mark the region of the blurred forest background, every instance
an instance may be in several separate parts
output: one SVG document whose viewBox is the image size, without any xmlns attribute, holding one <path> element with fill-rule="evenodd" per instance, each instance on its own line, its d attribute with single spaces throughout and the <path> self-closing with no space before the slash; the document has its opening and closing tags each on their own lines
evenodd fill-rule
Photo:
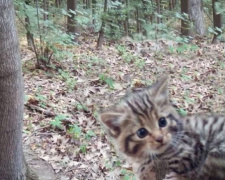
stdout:
<svg viewBox="0 0 225 180">
<path fill-rule="evenodd" d="M 121 179 L 126 180 L 134 179 L 131 167 L 116 155 L 115 151 L 106 137 L 97 117 L 100 109 L 105 108 L 118 100 L 128 92 L 150 85 L 156 78 L 165 73 L 171 76 L 170 87 L 171 99 L 180 114 L 185 115 L 202 112 L 223 112 L 225 103 L 224 93 L 225 89 L 225 54 L 224 41 L 225 5 L 224 0 L 84 0 L 34 0 L 15 0 L 16 19 L 20 40 L 26 94 L 23 142 L 27 149 L 49 164 L 52 170 L 52 175 L 44 174 L 45 170 L 41 170 L 42 179 L 50 177 L 50 179 L 71 180 Z M 28 159 L 28 163 L 35 169 L 38 165 Z"/>
</svg>

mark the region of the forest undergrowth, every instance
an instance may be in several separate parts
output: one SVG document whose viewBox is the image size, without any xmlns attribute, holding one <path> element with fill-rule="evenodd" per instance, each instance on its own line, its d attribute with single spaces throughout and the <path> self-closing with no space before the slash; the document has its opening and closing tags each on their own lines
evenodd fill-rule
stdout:
<svg viewBox="0 0 225 180">
<path fill-rule="evenodd" d="M 64 180 L 96 180 L 107 179 L 111 180 L 122 179 L 124 180 L 133 179 L 132 169 L 129 164 L 125 164 L 121 157 L 117 156 L 114 148 L 106 137 L 97 117 L 100 110 L 109 106 L 116 102 L 127 93 L 149 85 L 159 77 L 166 74 L 170 76 L 169 88 L 171 100 L 178 110 L 182 115 L 198 113 L 219 112 L 224 112 L 225 102 L 225 53 L 224 44 L 216 44 L 212 45 L 205 39 L 194 40 L 188 44 L 182 44 L 163 39 L 156 41 L 147 40 L 140 42 L 135 42 L 128 39 L 124 39 L 117 43 L 109 43 L 104 45 L 102 50 L 96 50 L 96 39 L 92 37 L 87 39 L 80 39 L 81 45 L 67 48 L 73 56 L 53 62 L 51 68 L 41 69 L 36 69 L 35 64 L 35 55 L 25 45 L 21 44 L 21 54 L 22 56 L 26 98 L 23 137 L 23 143 L 27 146 L 42 159 L 49 162 L 59 179 Z"/>
</svg>

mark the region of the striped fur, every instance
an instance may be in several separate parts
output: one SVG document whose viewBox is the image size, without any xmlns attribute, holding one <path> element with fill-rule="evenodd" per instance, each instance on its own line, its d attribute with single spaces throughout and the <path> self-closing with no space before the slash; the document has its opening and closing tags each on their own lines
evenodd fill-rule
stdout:
<svg viewBox="0 0 225 180">
<path fill-rule="evenodd" d="M 175 178 L 169 174 L 164 179 L 194 179 L 215 180 L 225 180 L 225 116 L 215 115 L 197 115 L 189 117 L 180 117 L 169 101 L 167 93 L 167 78 L 163 78 L 150 87 L 141 91 L 130 94 L 117 105 L 105 111 L 100 114 L 100 119 L 105 126 L 108 133 L 113 139 L 118 150 L 123 153 L 128 160 L 133 164 L 135 173 L 139 180 L 143 180 L 154 179 L 152 173 L 157 163 L 165 165 L 168 168 L 160 168 L 165 170 L 165 173 L 171 172 L 176 175 Z"/>
</svg>

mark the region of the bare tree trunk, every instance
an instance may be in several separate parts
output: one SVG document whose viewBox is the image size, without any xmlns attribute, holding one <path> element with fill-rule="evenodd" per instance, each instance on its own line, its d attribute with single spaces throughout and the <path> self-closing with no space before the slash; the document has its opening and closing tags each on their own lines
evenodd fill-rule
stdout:
<svg viewBox="0 0 225 180">
<path fill-rule="evenodd" d="M 22 72 L 20 60 L 19 45 L 18 38 L 16 30 L 14 13 L 13 0 L 0 0 L 0 66 L 0 130 L 0 144 L 1 148 L 0 155 L 0 176 L 2 180 L 22 180 L 26 179 L 25 175 L 23 171 L 23 162 L 22 139 L 22 133 L 23 111 L 23 101 L 24 97 L 23 88 Z"/>
<path fill-rule="evenodd" d="M 173 9 L 173 1 L 171 0 L 169 0 L 169 10 L 172 11 Z"/>
<path fill-rule="evenodd" d="M 220 28 L 221 30 L 222 26 L 222 14 L 217 14 L 216 11 L 215 7 L 215 3 L 219 1 L 217 0 L 212 0 L 213 12 L 213 21 L 215 30 L 217 34 L 214 34 L 214 36 L 212 42 L 213 44 L 218 43 L 218 37 L 221 33 L 221 31 L 220 31 L 215 28 Z"/>
<path fill-rule="evenodd" d="M 92 17 L 94 17 L 96 12 L 96 5 L 97 1 L 96 0 L 92 0 Z M 91 23 L 95 24 L 96 22 L 95 18 L 93 18 L 93 22 Z"/>
<path fill-rule="evenodd" d="M 77 41 L 77 28 L 75 20 L 75 14 L 68 11 L 71 11 L 69 10 L 76 11 L 77 7 L 77 0 L 67 0 L 67 8 L 68 12 L 70 15 L 71 16 L 67 16 L 67 31 L 72 34 L 73 34 L 75 38 L 74 37 L 74 41 Z"/>
<path fill-rule="evenodd" d="M 181 22 L 181 34 L 185 36 L 189 36 L 190 33 L 189 28 L 190 30 L 189 26 L 189 23 L 186 21 L 182 19 Z M 187 2 L 190 0 L 181 0 L 181 14 L 186 13 L 184 14 L 188 14 L 188 12 L 189 6 L 188 8 L 189 3 Z"/>
<path fill-rule="evenodd" d="M 61 4 L 60 0 L 55 0 L 55 7 L 59 8 L 60 6 L 60 2 Z"/>
<path fill-rule="evenodd" d="M 46 21 L 48 20 L 48 14 L 47 16 L 48 8 L 48 2 L 49 4 L 48 0 L 43 0 L 43 8 L 45 12 L 44 15 L 43 20 Z M 48 45 L 47 47 L 47 43 L 45 44 L 44 53 L 44 59 L 45 63 L 43 64 L 47 64 L 48 59 L 50 51 Z M 46 33 L 47 33 L 47 28 L 49 27 L 45 26 L 43 28 L 43 32 Z M 45 24 L 47 24 L 46 22 Z"/>
<path fill-rule="evenodd" d="M 90 9 L 90 2 L 91 4 L 90 0 L 86 0 L 86 5 L 87 9 Z"/>
<path fill-rule="evenodd" d="M 194 22 L 195 30 L 200 36 L 204 36 L 205 32 L 204 15 L 203 8 L 203 4 L 202 0 L 189 0 L 189 12 L 190 20 Z"/>
<path fill-rule="evenodd" d="M 31 28 L 29 16 L 28 16 L 26 12 L 25 20 L 25 24 L 26 28 L 25 26 L 27 32 L 26 35 L 27 39 L 27 43 L 28 47 L 33 48 L 33 34 L 31 32 Z M 31 1 L 27 0 L 24 2 L 28 5 L 31 3 L 29 2 Z"/>
<path fill-rule="evenodd" d="M 28 47 L 33 48 L 33 35 L 30 30 L 30 20 L 28 16 L 25 17 L 25 22 L 27 33 L 26 32 L 27 43 Z"/>
<path fill-rule="evenodd" d="M 161 14 L 160 0 L 156 0 L 157 8 L 157 13 L 160 14 Z M 157 16 L 157 22 L 158 24 L 162 22 L 162 19 L 161 18 Z"/>
<path fill-rule="evenodd" d="M 97 48 L 96 46 L 97 49 L 101 49 L 103 44 L 104 36 L 105 21 L 105 19 L 102 19 L 102 23 L 101 28 L 99 32 L 99 36 L 97 44 Z M 107 2 L 107 0 L 105 0 L 104 3 L 104 13 L 108 12 L 107 11 L 107 5 L 108 7 Z"/>
<path fill-rule="evenodd" d="M 126 17 L 124 23 L 125 36 L 129 36 L 129 12 L 126 12 Z M 127 9 L 128 7 L 128 0 L 125 0 L 125 3 Z"/>
<path fill-rule="evenodd" d="M 137 6 L 136 11 L 136 23 L 137 29 L 137 33 L 141 33 L 141 24 L 140 19 L 139 21 L 140 15 L 139 9 Z"/>
<path fill-rule="evenodd" d="M 83 0 L 83 8 L 86 9 L 86 1 L 88 0 Z"/>
</svg>

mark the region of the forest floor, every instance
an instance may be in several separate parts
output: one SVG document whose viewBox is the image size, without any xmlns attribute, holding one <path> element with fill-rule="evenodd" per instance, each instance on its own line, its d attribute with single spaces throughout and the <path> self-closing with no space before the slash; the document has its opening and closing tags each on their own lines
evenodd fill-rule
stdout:
<svg viewBox="0 0 225 180">
<path fill-rule="evenodd" d="M 171 100 L 176 106 L 179 112 L 184 115 L 189 114 L 205 112 L 223 112 L 225 105 L 225 53 L 224 44 L 211 45 L 207 40 L 194 40 L 189 44 L 180 44 L 167 40 L 135 42 L 127 39 L 122 40 L 116 44 L 113 43 L 104 45 L 102 50 L 96 50 L 96 38 L 81 39 L 82 45 L 67 48 L 73 55 L 68 58 L 53 62 L 54 68 L 43 70 L 35 69 L 35 55 L 25 45 L 21 44 L 21 51 L 25 84 L 25 91 L 26 95 L 23 140 L 24 145 L 41 159 L 49 163 L 58 179 L 63 180 L 101 180 L 133 179 L 132 168 L 116 155 L 115 150 L 105 135 L 104 131 L 97 118 L 99 110 L 103 109 L 115 103 L 128 92 L 138 88 L 142 88 L 152 83 L 159 77 L 165 74 L 170 76 L 169 88 Z"/>
</svg>

